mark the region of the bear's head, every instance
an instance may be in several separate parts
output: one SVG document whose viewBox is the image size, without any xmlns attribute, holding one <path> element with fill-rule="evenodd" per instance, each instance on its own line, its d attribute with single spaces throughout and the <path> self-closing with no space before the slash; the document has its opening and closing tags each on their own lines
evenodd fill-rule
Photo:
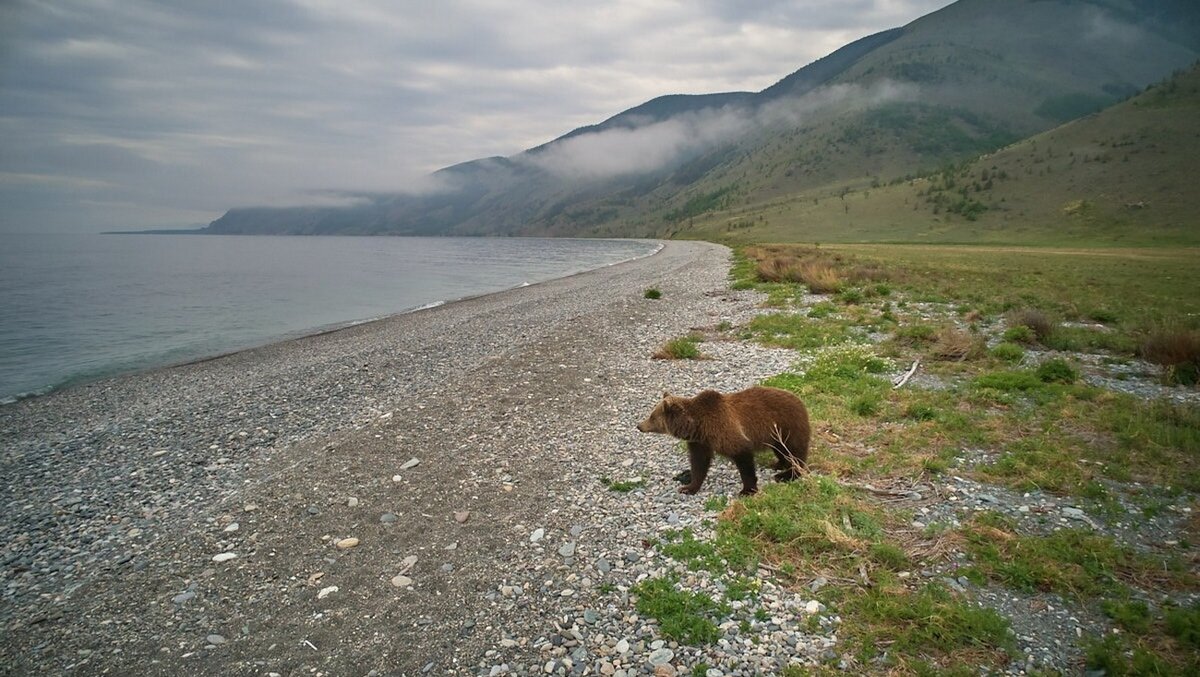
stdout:
<svg viewBox="0 0 1200 677">
<path fill-rule="evenodd" d="M 662 399 L 646 419 L 636 426 L 640 432 L 666 434 L 685 440 L 692 436 L 696 427 L 695 421 L 688 411 L 687 405 L 690 401 L 686 398 L 676 397 L 664 392 Z"/>
</svg>

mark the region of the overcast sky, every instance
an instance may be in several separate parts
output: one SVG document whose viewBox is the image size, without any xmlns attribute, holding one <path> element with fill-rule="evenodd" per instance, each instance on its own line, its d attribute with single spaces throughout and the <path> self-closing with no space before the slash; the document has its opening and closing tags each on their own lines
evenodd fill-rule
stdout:
<svg viewBox="0 0 1200 677">
<path fill-rule="evenodd" d="M 207 223 L 234 206 L 315 204 L 336 200 L 336 191 L 389 191 L 405 188 L 437 168 L 477 158 L 518 152 L 663 94 L 757 91 L 856 38 L 903 24 L 950 3 L 946 0 L 728 0 L 640 0 L 578 3 L 559 0 L 445 0 L 431 1 L 344 0 L 0 0 L 0 231 L 89 231 Z"/>
</svg>

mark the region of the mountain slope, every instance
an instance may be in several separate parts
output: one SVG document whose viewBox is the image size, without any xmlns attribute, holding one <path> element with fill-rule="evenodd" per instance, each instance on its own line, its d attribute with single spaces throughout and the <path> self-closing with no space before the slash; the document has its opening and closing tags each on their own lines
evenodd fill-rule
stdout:
<svg viewBox="0 0 1200 677">
<path fill-rule="evenodd" d="M 297 233 L 667 235 L 685 230 L 698 215 L 814 192 L 833 193 L 886 182 L 914 171 L 972 157 L 1110 104 L 1200 57 L 1200 9 L 1186 0 L 1153 0 L 1136 4 L 1117 0 L 963 0 L 910 24 L 856 41 L 790 75 L 761 92 L 661 97 L 512 157 L 477 160 L 441 170 L 432 176 L 440 189 L 421 194 L 363 195 L 351 208 L 233 209 L 206 230 L 217 233 Z"/>
<path fill-rule="evenodd" d="M 1122 103 L 972 160 L 924 175 L 832 194 L 814 191 L 764 203 L 710 213 L 695 221 L 687 236 L 736 241 L 789 241 L 850 242 L 873 241 L 1141 245 L 1200 245 L 1200 193 L 1195 190 L 1196 157 L 1200 157 L 1200 65 L 1196 65 Z"/>
</svg>

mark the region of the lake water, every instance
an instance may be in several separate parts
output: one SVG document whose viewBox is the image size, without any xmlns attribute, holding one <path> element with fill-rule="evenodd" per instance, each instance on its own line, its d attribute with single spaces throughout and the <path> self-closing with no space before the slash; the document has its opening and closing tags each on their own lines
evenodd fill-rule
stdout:
<svg viewBox="0 0 1200 677">
<path fill-rule="evenodd" d="M 50 234 L 0 235 L 0 402 L 112 374 L 200 358 L 465 297 L 547 280 L 649 254 L 659 245 L 648 241 L 520 238 L 449 238 Z"/>
</svg>

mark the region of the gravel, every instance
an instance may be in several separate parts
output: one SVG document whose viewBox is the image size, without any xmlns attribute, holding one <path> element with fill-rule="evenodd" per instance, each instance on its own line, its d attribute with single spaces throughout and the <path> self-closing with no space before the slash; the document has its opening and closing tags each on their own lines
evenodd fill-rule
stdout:
<svg viewBox="0 0 1200 677">
<path fill-rule="evenodd" d="M 655 625 L 631 613 L 627 584 L 664 563 L 641 543 L 673 513 L 684 526 L 701 520 L 704 495 L 737 490 L 732 467 L 716 467 L 700 497 L 680 497 L 670 478 L 681 465 L 670 439 L 641 435 L 633 428 L 663 390 L 738 389 L 788 367 L 790 354 L 736 342 L 705 343 L 709 360 L 682 363 L 651 360 L 657 345 L 694 328 L 743 323 L 755 314 L 756 294 L 727 290 L 728 249 L 704 243 L 668 243 L 657 255 L 587 273 L 196 363 L 96 382 L 0 408 L 3 519 L 0 523 L 2 672 L 204 673 L 463 674 L 544 670 L 571 675 L 607 659 L 615 670 L 647 669 Z M 598 479 L 605 475 L 643 477 L 647 486 L 630 494 L 610 493 Z M 608 639 L 628 639 L 628 653 L 609 659 Z M 696 653 L 670 646 L 676 666 Z M 599 593 L 600 576 L 611 578 L 616 594 Z M 651 285 L 663 291 L 662 300 L 642 298 Z M 401 571 L 401 560 L 420 555 L 411 570 Z M 217 633 L 228 641 L 219 645 L 204 641 Z"/>
</svg>

